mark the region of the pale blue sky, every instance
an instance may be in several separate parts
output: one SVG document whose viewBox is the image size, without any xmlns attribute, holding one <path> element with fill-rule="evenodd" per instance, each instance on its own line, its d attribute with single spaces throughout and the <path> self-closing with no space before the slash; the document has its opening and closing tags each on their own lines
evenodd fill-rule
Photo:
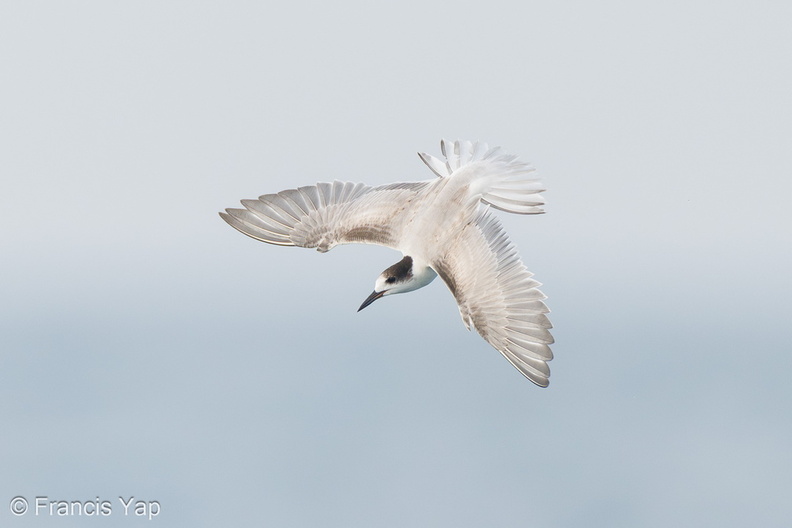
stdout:
<svg viewBox="0 0 792 528">
<path fill-rule="evenodd" d="M 792 515 L 792 413 L 791 246 L 792 136 L 791 5 L 781 2 L 404 2 L 388 7 L 359 2 L 276 5 L 257 2 L 41 2 L 4 2 L 0 8 L 0 226 L 0 410 L 7 421 L 0 438 L 0 523 L 4 526 L 130 526 L 116 498 L 132 496 L 162 503 L 158 524 L 170 526 L 355 526 L 542 527 L 788 526 Z M 464 330 L 451 295 L 439 281 L 415 293 L 388 298 L 356 314 L 379 272 L 400 257 L 384 247 L 342 246 L 327 254 L 255 243 L 224 224 L 216 212 L 263 193 L 334 179 L 379 183 L 432 177 L 414 152 L 438 153 L 440 137 L 485 140 L 534 163 L 545 179 L 548 214 L 537 217 L 499 215 L 528 266 L 544 284 L 557 339 L 550 389 L 535 388 L 479 337 Z M 16 497 L 114 501 L 113 515 L 99 520 L 10 514 L 9 502 Z"/>
</svg>

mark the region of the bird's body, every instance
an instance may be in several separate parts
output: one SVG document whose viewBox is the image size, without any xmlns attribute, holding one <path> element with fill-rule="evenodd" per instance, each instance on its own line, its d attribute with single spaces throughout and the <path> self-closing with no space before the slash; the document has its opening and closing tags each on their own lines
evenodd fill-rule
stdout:
<svg viewBox="0 0 792 528">
<path fill-rule="evenodd" d="M 465 326 L 476 330 L 530 380 L 541 386 L 548 385 L 551 335 L 544 298 L 530 272 L 526 269 L 489 206 L 518 214 L 542 213 L 541 187 L 530 166 L 481 143 L 443 141 L 441 145 L 445 161 L 422 153 L 421 158 L 438 177 L 427 181 L 399 183 L 375 187 L 343 182 L 324 183 L 262 196 L 257 200 L 242 200 L 245 209 L 228 209 L 220 215 L 232 226 L 248 236 L 273 244 L 314 248 L 323 252 L 343 243 L 371 243 L 400 250 L 405 258 L 379 275 L 374 291 L 359 309 L 386 295 L 411 291 L 429 284 L 438 274 L 455 296 Z"/>
</svg>

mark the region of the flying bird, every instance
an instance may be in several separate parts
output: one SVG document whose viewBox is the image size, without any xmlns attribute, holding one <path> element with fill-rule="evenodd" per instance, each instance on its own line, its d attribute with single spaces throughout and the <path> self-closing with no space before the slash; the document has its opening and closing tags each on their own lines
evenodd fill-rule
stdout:
<svg viewBox="0 0 792 528">
<path fill-rule="evenodd" d="M 473 328 L 527 378 L 538 386 L 545 387 L 549 384 L 550 371 L 547 362 L 552 359 L 549 312 L 537 282 L 523 264 L 492 209 L 519 214 L 543 214 L 542 186 L 532 166 L 481 142 L 442 140 L 441 145 L 442 159 L 423 153 L 418 155 L 437 177 L 426 181 L 395 183 L 379 186 L 337 181 L 262 195 L 257 200 L 241 200 L 244 209 L 227 209 L 219 214 L 230 226 L 255 239 L 276 245 L 312 248 L 325 252 L 340 244 L 354 243 L 377 244 L 401 251 L 403 258 L 382 272 L 375 281 L 374 290 L 360 306 L 359 311 L 382 297 L 416 290 L 429 284 L 439 275 L 455 297 L 464 324 L 468 330 Z"/>
</svg>

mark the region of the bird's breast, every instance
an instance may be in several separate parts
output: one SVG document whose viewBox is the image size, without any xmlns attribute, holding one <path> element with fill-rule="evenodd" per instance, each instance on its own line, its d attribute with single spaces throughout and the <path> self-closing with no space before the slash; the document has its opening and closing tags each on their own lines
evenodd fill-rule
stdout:
<svg viewBox="0 0 792 528">
<path fill-rule="evenodd" d="M 453 178 L 438 178 L 435 185 L 429 188 L 423 197 L 415 202 L 405 226 L 401 248 L 405 254 L 422 257 L 425 261 L 430 262 L 445 252 L 458 236 L 473 219 L 479 203 L 479 198 L 471 195 L 468 182 L 455 182 Z"/>
</svg>

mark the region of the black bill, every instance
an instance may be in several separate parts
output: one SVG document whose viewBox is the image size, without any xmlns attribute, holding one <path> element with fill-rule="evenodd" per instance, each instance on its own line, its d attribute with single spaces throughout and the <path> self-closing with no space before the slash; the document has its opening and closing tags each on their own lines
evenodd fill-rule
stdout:
<svg viewBox="0 0 792 528">
<path fill-rule="evenodd" d="M 383 296 L 385 292 L 385 290 L 379 292 L 375 291 L 362 303 L 358 310 L 358 312 L 368 306 L 376 300 Z"/>
</svg>

